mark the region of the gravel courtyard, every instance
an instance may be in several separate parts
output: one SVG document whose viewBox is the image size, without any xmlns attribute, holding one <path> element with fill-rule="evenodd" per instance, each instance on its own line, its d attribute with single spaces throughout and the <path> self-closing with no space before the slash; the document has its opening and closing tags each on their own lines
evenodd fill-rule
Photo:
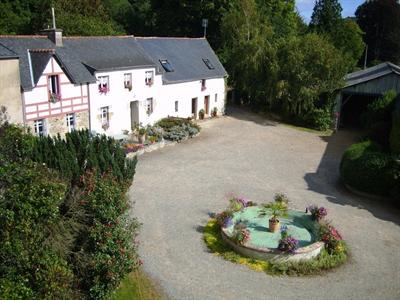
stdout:
<svg viewBox="0 0 400 300">
<path fill-rule="evenodd" d="M 354 141 L 354 134 L 344 131 L 330 137 L 321 137 L 315 134 L 297 130 L 265 120 L 246 112 L 235 110 L 229 116 L 203 122 L 201 136 L 173 147 L 167 147 L 140 157 L 130 196 L 135 203 L 134 213 L 143 224 L 140 239 L 140 254 L 144 262 L 144 270 L 160 285 L 169 299 L 373 299 L 400 299 L 400 211 L 388 205 L 379 204 L 350 194 L 338 182 L 338 167 L 343 150 Z M 301 277 L 272 277 L 226 261 L 208 252 L 202 238 L 202 228 L 209 218 L 209 213 L 220 211 L 226 207 L 228 194 L 242 195 L 258 202 L 271 201 L 276 192 L 282 192 L 288 195 L 291 207 L 302 210 L 309 204 L 322 205 L 328 209 L 328 215 L 347 241 L 352 254 L 346 265 L 323 276 Z"/>
</svg>

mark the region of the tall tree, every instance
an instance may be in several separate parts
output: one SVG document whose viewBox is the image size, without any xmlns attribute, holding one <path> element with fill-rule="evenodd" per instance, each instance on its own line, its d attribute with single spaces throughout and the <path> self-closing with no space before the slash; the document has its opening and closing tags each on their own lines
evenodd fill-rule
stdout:
<svg viewBox="0 0 400 300">
<path fill-rule="evenodd" d="M 342 18 L 341 16 L 342 8 L 338 0 L 317 0 L 314 7 L 313 13 L 311 17 L 310 27 L 319 33 L 330 33 L 335 31 L 337 27 L 340 23 Z"/>
<path fill-rule="evenodd" d="M 376 0 L 372 1 L 368 1 L 358 7 L 356 13 L 357 21 L 360 27 L 365 33 L 364 40 L 368 46 L 368 63 L 375 61 L 390 61 L 399 64 L 400 62 L 400 3 L 396 0 Z"/>
</svg>

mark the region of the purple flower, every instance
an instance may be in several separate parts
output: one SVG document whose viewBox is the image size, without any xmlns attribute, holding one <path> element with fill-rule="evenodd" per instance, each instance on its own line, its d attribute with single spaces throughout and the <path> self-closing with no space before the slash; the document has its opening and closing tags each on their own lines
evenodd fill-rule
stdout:
<svg viewBox="0 0 400 300">
<path fill-rule="evenodd" d="M 281 239 L 279 242 L 279 244 L 278 249 L 284 252 L 290 253 L 294 253 L 298 247 L 299 243 L 299 241 L 293 237 L 289 236 L 285 236 L 287 237 Z"/>
</svg>

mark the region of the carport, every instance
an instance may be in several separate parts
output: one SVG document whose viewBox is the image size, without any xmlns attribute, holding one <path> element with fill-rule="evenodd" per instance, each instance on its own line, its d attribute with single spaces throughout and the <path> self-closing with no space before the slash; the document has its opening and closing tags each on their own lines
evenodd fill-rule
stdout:
<svg viewBox="0 0 400 300">
<path fill-rule="evenodd" d="M 391 89 L 395 90 L 400 95 L 400 67 L 389 62 L 385 62 L 376 66 L 352 73 L 348 74 L 346 77 L 346 85 L 339 93 L 337 97 L 336 117 L 336 129 L 343 128 L 356 127 L 360 127 L 360 116 L 367 107 L 367 105 Z"/>
</svg>

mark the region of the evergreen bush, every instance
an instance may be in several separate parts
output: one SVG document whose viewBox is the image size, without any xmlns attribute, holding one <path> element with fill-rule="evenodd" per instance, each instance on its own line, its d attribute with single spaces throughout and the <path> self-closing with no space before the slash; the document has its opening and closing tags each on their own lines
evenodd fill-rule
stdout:
<svg viewBox="0 0 400 300">
<path fill-rule="evenodd" d="M 129 206 L 124 195 L 134 175 L 136 160 L 126 160 L 119 143 L 104 136 L 92 136 L 86 131 L 75 132 L 67 135 L 66 139 L 45 137 L 40 138 L 24 133 L 21 128 L 6 124 L 0 128 L 0 299 L 106 299 L 118 285 L 126 274 L 138 266 L 137 245 L 135 238 L 139 225 L 135 219 L 128 216 Z"/>
<path fill-rule="evenodd" d="M 375 123 L 382 122 L 390 122 L 391 114 L 393 110 L 395 105 L 395 101 L 397 96 L 396 91 L 392 90 L 387 91 L 382 97 L 374 101 L 367 106 L 367 111 L 362 114 L 360 118 L 363 125 L 367 128 L 371 128 Z"/>
<path fill-rule="evenodd" d="M 396 184 L 395 180 L 394 169 L 395 164 L 393 159 L 389 154 L 382 152 L 380 146 L 370 141 L 365 141 L 365 142 L 354 144 L 347 149 L 343 156 L 340 168 L 341 176 L 345 183 L 358 190 L 373 194 L 387 196 L 389 195 L 391 190 L 393 190 Z"/>
<path fill-rule="evenodd" d="M 390 144 L 391 152 L 396 155 L 400 155 L 400 111 L 399 113 L 398 111 L 393 114 L 392 129 L 390 135 Z"/>
</svg>

